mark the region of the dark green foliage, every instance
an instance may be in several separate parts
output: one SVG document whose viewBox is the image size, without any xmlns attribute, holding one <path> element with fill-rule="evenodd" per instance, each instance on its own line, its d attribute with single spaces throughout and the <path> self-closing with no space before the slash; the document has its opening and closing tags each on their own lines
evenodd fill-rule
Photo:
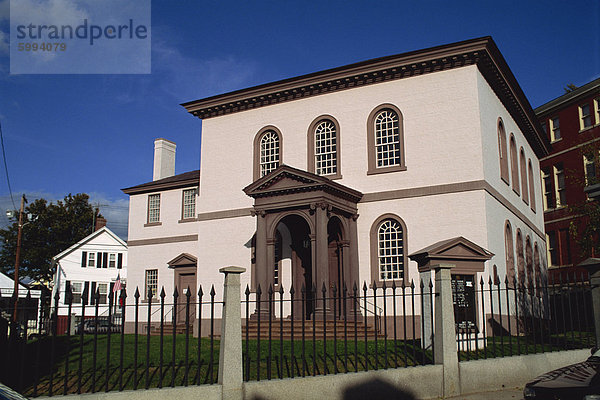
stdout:
<svg viewBox="0 0 600 400">
<path fill-rule="evenodd" d="M 91 233 L 94 213 L 87 194 L 69 195 L 53 204 L 44 199 L 36 199 L 25 207 L 25 216 L 29 213 L 38 218 L 23 226 L 19 275 L 29 277 L 35 280 L 48 281 L 52 279 L 51 259 L 55 256 Z M 12 225 L 4 229 L 0 229 L 0 239 L 2 246 L 0 253 L 0 271 L 10 276 L 14 271 L 18 226 L 18 210 L 16 210 L 16 217 Z M 27 222 L 26 217 L 23 222 Z"/>
</svg>

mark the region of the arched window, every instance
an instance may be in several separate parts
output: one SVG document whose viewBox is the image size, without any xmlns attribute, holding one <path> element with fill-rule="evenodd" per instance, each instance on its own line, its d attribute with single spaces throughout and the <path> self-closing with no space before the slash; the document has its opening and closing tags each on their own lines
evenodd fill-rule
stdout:
<svg viewBox="0 0 600 400">
<path fill-rule="evenodd" d="M 517 257 L 518 281 L 520 286 L 525 286 L 525 263 L 523 247 L 523 242 L 521 232 L 519 229 L 517 229 L 516 240 Z"/>
<path fill-rule="evenodd" d="M 509 221 L 506 221 L 505 226 L 505 240 L 506 274 L 510 286 L 513 286 L 515 279 L 514 250 L 513 247 L 513 242 L 512 229 Z"/>
<path fill-rule="evenodd" d="M 402 219 L 392 214 L 386 214 L 376 220 L 371 229 L 371 268 L 373 280 L 377 282 L 392 281 L 400 281 L 406 278 L 406 267 L 407 263 L 406 244 L 406 227 Z"/>
<path fill-rule="evenodd" d="M 517 155 L 517 149 L 515 139 L 511 133 L 510 140 L 510 146 L 511 168 L 511 173 L 512 185 L 513 191 L 518 194 L 520 189 L 519 184 L 519 173 Z"/>
<path fill-rule="evenodd" d="M 341 168 L 339 149 L 339 124 L 332 116 L 321 116 L 314 120 L 309 127 L 308 136 L 308 171 L 321 175 L 326 176 L 331 179 L 341 178 L 340 168 Z"/>
<path fill-rule="evenodd" d="M 254 165 L 253 172 L 254 180 L 258 179 L 266 175 L 281 165 L 282 161 L 282 145 L 281 134 L 277 128 L 269 126 L 260 130 L 255 138 L 254 145 Z"/>
<path fill-rule="evenodd" d="M 534 282 L 533 261 L 533 254 L 531 242 L 529 235 L 526 238 L 526 246 L 525 250 L 526 254 L 527 281 L 528 286 L 531 290 L 533 287 Z"/>
<path fill-rule="evenodd" d="M 509 184 L 509 168 L 508 164 L 507 143 L 506 135 L 502 120 L 503 119 L 499 118 L 498 123 L 498 141 L 499 149 L 500 167 L 501 179 L 507 184 Z"/>
<path fill-rule="evenodd" d="M 537 242 L 535 242 L 534 245 L 534 250 L 533 254 L 535 274 L 536 295 L 540 296 L 541 290 L 541 286 L 543 286 L 543 281 L 541 272 L 541 268 L 539 250 Z"/>
<path fill-rule="evenodd" d="M 528 182 L 527 171 L 527 165 L 524 150 L 522 146 L 520 149 L 520 170 L 521 174 L 522 196 L 523 201 L 527 204 L 529 203 L 529 192 L 527 182 Z"/>
<path fill-rule="evenodd" d="M 530 207 L 533 212 L 536 212 L 535 187 L 534 177 L 532 163 L 530 158 L 528 161 L 528 172 L 529 188 L 530 194 L 529 199 L 530 203 Z"/>
<path fill-rule="evenodd" d="M 384 104 L 374 109 L 369 116 L 367 124 L 368 166 L 368 174 L 372 174 L 388 172 L 401 171 L 406 169 L 404 154 L 403 123 L 403 116 L 398 108 L 390 104 Z"/>
</svg>

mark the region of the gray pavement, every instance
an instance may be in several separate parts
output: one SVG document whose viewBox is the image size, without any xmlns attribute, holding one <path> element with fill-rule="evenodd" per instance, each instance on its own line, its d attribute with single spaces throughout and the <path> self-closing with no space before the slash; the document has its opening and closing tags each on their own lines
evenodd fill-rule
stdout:
<svg viewBox="0 0 600 400">
<path fill-rule="evenodd" d="M 523 388 L 509 388 L 499 391 L 485 392 L 467 395 L 463 395 L 449 398 L 446 399 L 463 400 L 485 400 L 489 399 L 496 400 L 523 400 Z"/>
</svg>

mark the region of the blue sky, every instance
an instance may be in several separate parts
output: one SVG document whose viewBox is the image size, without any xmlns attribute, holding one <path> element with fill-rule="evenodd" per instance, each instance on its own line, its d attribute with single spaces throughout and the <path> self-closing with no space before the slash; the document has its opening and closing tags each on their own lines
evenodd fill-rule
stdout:
<svg viewBox="0 0 600 400">
<path fill-rule="evenodd" d="M 177 142 L 176 173 L 198 169 L 200 161 L 201 121 L 186 113 L 180 103 L 229 91 L 373 58 L 489 35 L 493 37 L 534 108 L 560 95 L 567 84 L 581 85 L 600 76 L 600 1 L 318 1 L 152 1 L 152 73 L 148 75 L 9 75 L 9 1 L 0 0 L 0 121 L 2 125 L 8 166 L 15 202 L 23 192 L 31 198 L 59 199 L 70 193 L 88 192 L 119 235 L 126 236 L 128 198 L 120 189 L 152 180 L 153 140 L 159 136 Z M 0 163 L 0 210 L 12 208 L 4 168 Z M 4 212 L 0 212 L 0 226 L 7 222 Z"/>
</svg>

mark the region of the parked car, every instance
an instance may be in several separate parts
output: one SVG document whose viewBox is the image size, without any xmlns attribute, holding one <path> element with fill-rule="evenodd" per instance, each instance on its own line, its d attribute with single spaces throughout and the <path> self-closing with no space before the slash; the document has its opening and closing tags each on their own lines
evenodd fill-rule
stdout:
<svg viewBox="0 0 600 400">
<path fill-rule="evenodd" d="M 586 361 L 564 367 L 544 374 L 527 383 L 524 389 L 524 395 L 525 399 L 575 400 L 600 400 L 600 350 L 594 348 L 591 355 Z"/>
<path fill-rule="evenodd" d="M 111 322 L 107 319 L 102 319 L 98 318 L 97 323 L 97 332 L 102 334 L 106 333 L 110 330 L 111 333 L 119 333 L 121 330 L 120 326 L 115 324 Z M 75 334 L 79 334 L 83 326 L 83 333 L 92 334 L 96 332 L 96 321 L 93 317 L 92 319 L 86 319 L 83 323 L 76 326 L 75 330 Z"/>
</svg>

